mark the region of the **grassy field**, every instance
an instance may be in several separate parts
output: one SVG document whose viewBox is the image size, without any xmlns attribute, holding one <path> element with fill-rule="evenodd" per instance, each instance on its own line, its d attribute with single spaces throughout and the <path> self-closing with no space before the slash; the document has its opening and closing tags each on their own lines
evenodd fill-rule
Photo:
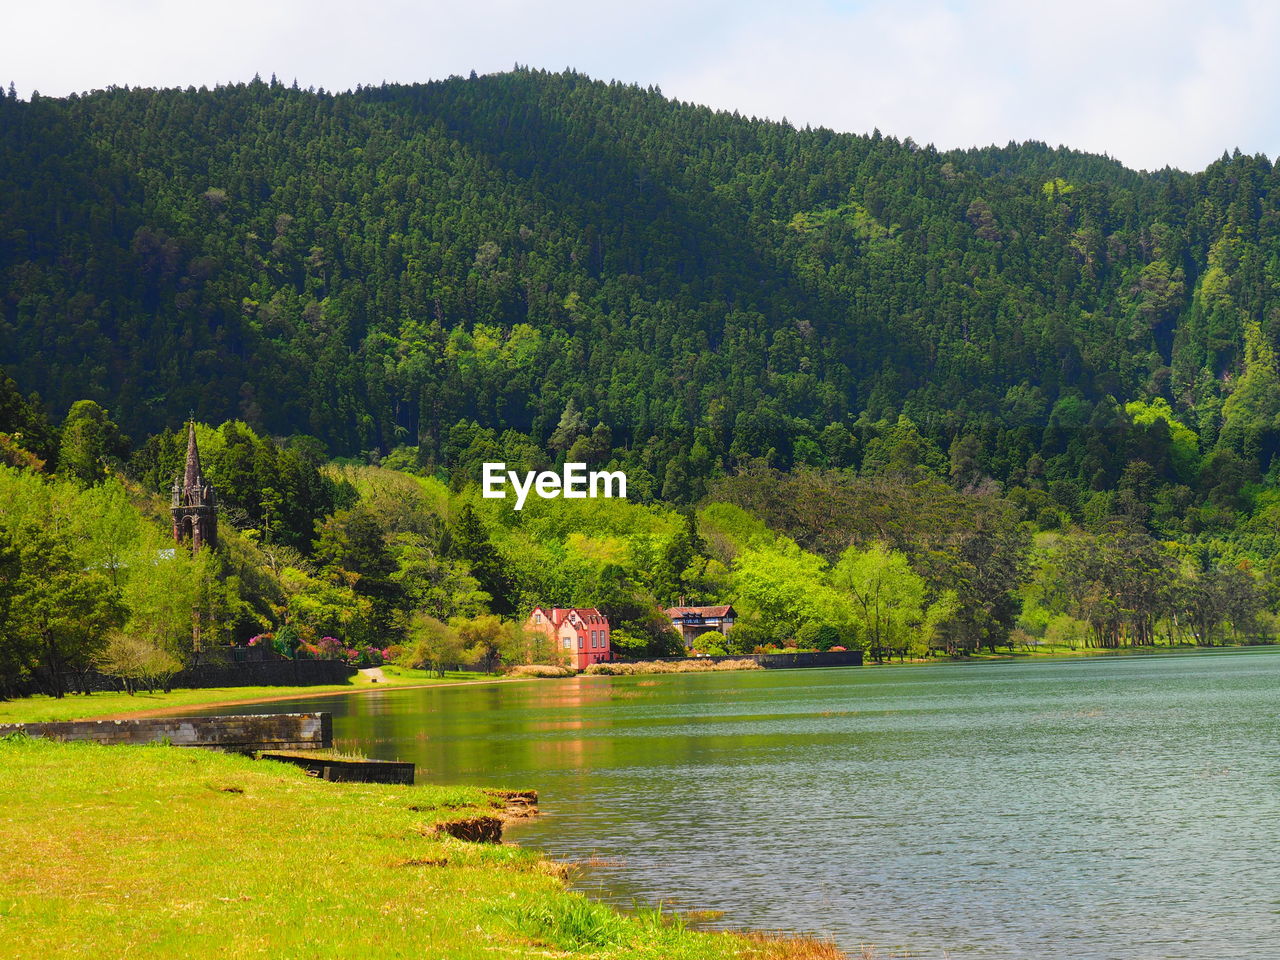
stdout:
<svg viewBox="0 0 1280 960">
<path fill-rule="evenodd" d="M 678 919 L 651 909 L 627 917 L 565 889 L 563 867 L 515 846 L 469 843 L 434 831 L 438 823 L 497 813 L 492 795 L 472 788 L 327 783 L 308 777 L 296 767 L 212 752 L 165 747 L 110 747 L 0 738 L 0 821 L 5 850 L 0 859 L 0 958 L 51 958 L 377 958 L 624 957 L 685 960 L 743 957 L 830 960 L 841 956 L 827 944 L 691 931 Z"/>
<path fill-rule="evenodd" d="M 0 723 L 27 722 L 84 719 L 257 700 L 312 696 L 329 693 L 348 693 L 384 687 L 484 681 L 495 681 L 495 677 L 483 673 L 447 672 L 443 678 L 427 671 L 396 667 L 383 667 L 383 680 L 375 685 L 365 674 L 357 675 L 347 684 L 292 687 L 280 686 L 231 687 L 196 689 L 176 689 L 168 693 L 138 693 L 132 696 L 124 693 L 106 692 L 57 698 L 41 695 L 0 702 Z"/>
</svg>

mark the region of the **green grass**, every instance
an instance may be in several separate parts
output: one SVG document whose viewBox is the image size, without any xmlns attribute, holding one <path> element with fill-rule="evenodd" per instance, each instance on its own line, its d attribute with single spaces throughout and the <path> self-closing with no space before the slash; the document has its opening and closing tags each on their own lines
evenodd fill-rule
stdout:
<svg viewBox="0 0 1280 960">
<path fill-rule="evenodd" d="M 388 684 L 396 685 L 434 683 L 470 680 L 493 680 L 498 678 L 496 674 L 488 674 L 470 671 L 445 671 L 443 678 L 433 671 L 391 665 L 387 665 L 381 668 Z M 365 680 L 361 677 L 356 679 Z"/>
<path fill-rule="evenodd" d="M 385 681 L 375 684 L 360 674 L 346 684 L 307 686 L 267 686 L 176 689 L 168 693 L 138 693 L 132 696 L 124 693 L 106 692 L 57 698 L 41 695 L 0 702 L 0 723 L 87 719 L 130 713 L 188 707 L 201 707 L 249 700 L 346 692 L 394 686 L 495 680 L 495 676 L 469 672 L 449 672 L 442 678 L 426 671 L 384 666 Z"/>
<path fill-rule="evenodd" d="M 474 788 L 327 783 L 291 766 L 208 751 L 158 746 L 116 747 L 13 738 L 0 739 L 0 814 L 6 854 L 0 858 L 0 957 L 81 958 L 377 958 L 624 957 L 678 959 L 837 957 L 824 945 L 695 932 L 652 909 L 627 917 L 564 888 L 563 868 L 517 846 L 470 844 L 433 831 L 439 822 L 495 813 L 492 796 Z"/>
</svg>

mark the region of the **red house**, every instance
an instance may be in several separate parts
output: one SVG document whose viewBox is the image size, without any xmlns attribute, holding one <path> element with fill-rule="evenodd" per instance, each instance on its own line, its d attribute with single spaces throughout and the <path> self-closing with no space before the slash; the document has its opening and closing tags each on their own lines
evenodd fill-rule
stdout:
<svg viewBox="0 0 1280 960">
<path fill-rule="evenodd" d="M 539 606 L 534 608 L 526 624 L 527 629 L 544 633 L 555 641 L 565 661 L 580 670 L 593 663 L 611 660 L 610 627 L 607 619 L 596 608 L 546 608 Z"/>
</svg>

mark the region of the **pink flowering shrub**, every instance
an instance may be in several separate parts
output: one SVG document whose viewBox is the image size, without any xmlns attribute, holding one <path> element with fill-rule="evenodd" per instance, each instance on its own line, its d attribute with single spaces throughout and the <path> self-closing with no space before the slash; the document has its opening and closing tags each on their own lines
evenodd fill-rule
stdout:
<svg viewBox="0 0 1280 960">
<path fill-rule="evenodd" d="M 357 667 L 375 667 L 391 661 L 393 652 L 390 647 L 380 648 L 366 644 L 358 644 L 350 647 L 337 638 L 330 636 L 324 636 L 313 642 L 301 641 L 297 648 L 297 655 L 302 658 L 322 660 L 338 660 Z"/>
<path fill-rule="evenodd" d="M 319 650 L 319 658 L 324 659 L 344 659 L 343 655 L 346 649 L 339 640 L 331 636 L 323 636 L 314 646 Z"/>
</svg>

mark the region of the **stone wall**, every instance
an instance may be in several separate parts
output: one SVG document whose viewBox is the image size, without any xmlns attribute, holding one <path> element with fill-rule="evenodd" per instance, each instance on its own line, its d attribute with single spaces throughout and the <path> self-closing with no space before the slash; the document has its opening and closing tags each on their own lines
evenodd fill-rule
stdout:
<svg viewBox="0 0 1280 960">
<path fill-rule="evenodd" d="M 790 654 L 776 654 L 754 655 L 750 658 L 757 660 L 764 669 L 780 669 L 813 667 L 861 666 L 863 662 L 863 650 L 850 650 L 848 651 L 806 652 Z"/>
<path fill-rule="evenodd" d="M 270 659 L 241 662 L 219 660 L 181 671 L 172 677 L 170 688 L 195 688 L 257 686 L 327 685 L 344 683 L 358 672 L 356 668 L 337 661 Z M 91 671 L 87 676 L 68 679 L 68 694 L 84 689 L 93 692 L 123 691 L 123 684 L 119 679 Z M 13 685 L 13 695 L 25 696 L 48 692 L 50 688 L 46 678 L 33 678 Z"/>
<path fill-rule="evenodd" d="M 264 715 L 200 717 L 170 717 L 121 720 L 87 720 L 0 725 L 0 736 L 23 732 L 28 736 L 70 741 L 87 741 L 111 745 L 139 745 L 166 741 L 175 746 L 205 747 L 236 751 L 321 749 L 332 746 L 332 719 L 329 713 L 296 713 Z"/>
<path fill-rule="evenodd" d="M 183 671 L 174 676 L 172 686 L 176 688 L 197 688 L 251 686 L 274 686 L 339 684 L 344 683 L 358 672 L 356 668 L 335 660 L 265 660 L 267 661 L 204 665 Z"/>
</svg>

